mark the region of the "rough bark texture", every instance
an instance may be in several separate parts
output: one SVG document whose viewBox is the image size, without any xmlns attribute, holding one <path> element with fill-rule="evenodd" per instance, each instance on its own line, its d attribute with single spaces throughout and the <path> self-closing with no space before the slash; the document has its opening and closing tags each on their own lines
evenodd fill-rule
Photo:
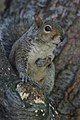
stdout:
<svg viewBox="0 0 80 120">
<path fill-rule="evenodd" d="M 40 10 L 40 15 L 44 20 L 45 18 L 49 19 L 53 16 L 53 19 L 58 21 L 59 20 L 61 25 L 68 36 L 68 41 L 66 45 L 64 47 L 59 55 L 55 58 L 56 74 L 55 84 L 52 92 L 50 97 L 52 100 L 52 105 L 54 106 L 58 113 L 58 117 L 52 118 L 56 120 L 58 119 L 61 120 L 79 120 L 80 118 L 80 6 L 80 1 L 78 0 L 71 0 L 73 1 L 67 0 L 19 0 L 13 0 L 11 6 L 6 10 L 1 22 L 1 26 L 2 26 L 1 30 L 3 35 L 3 40 L 5 40 L 5 43 L 8 39 L 11 41 L 13 40 L 12 44 L 13 44 L 15 40 L 19 38 L 32 24 L 34 21 L 34 14 L 37 14 Z M 35 119 L 35 114 L 32 112 L 30 112 L 24 108 L 24 104 L 19 97 L 16 92 L 11 91 L 11 86 L 14 82 L 15 86 L 18 79 L 14 72 L 13 71 L 6 57 L 5 56 L 5 51 L 3 51 L 3 46 L 0 45 L 0 120 L 40 120 L 43 118 L 37 117 Z M 50 120 L 49 116 L 47 120 Z M 46 118 L 43 119 L 46 120 Z M 7 52 L 7 47 L 6 50 Z M 10 51 L 11 47 L 9 50 Z M 12 104 L 9 103 L 14 103 Z"/>
</svg>

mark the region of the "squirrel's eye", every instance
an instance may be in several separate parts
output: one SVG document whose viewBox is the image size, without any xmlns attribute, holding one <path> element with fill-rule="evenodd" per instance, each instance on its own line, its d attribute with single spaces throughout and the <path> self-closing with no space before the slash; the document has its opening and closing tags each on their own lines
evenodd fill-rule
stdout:
<svg viewBox="0 0 80 120">
<path fill-rule="evenodd" d="M 52 28 L 50 25 L 46 25 L 44 28 L 44 31 L 47 33 L 51 32 Z"/>
</svg>

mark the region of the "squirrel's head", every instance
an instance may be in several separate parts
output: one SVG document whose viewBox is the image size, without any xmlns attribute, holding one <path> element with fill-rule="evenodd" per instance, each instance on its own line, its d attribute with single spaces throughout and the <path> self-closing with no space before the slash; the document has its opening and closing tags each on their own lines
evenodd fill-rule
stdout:
<svg viewBox="0 0 80 120">
<path fill-rule="evenodd" d="M 38 39 L 39 39 L 44 42 L 49 42 L 50 44 L 50 42 L 54 44 L 60 44 L 58 43 L 62 42 L 62 38 L 61 40 L 62 34 L 62 30 L 60 26 L 52 21 L 53 20 L 46 20 L 44 23 L 41 18 L 37 15 L 36 17 L 35 15 L 35 22 L 39 30 L 38 35 Z"/>
</svg>

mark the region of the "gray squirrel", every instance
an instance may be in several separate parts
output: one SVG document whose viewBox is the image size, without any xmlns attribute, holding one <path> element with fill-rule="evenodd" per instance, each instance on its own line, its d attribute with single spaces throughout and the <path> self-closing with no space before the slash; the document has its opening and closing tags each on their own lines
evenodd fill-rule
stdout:
<svg viewBox="0 0 80 120">
<path fill-rule="evenodd" d="M 63 32 L 60 26 L 51 20 L 47 20 L 43 21 L 39 16 L 35 16 L 35 24 L 33 24 L 27 32 L 22 35 L 19 39 L 15 41 L 11 48 L 9 56 L 9 60 L 11 64 L 11 65 L 15 67 L 17 71 L 19 76 L 22 80 L 23 81 L 27 80 L 27 76 L 28 76 L 34 81 L 38 82 L 49 95 L 52 90 L 54 85 L 55 75 L 55 66 L 53 61 L 55 56 L 55 51 L 58 46 L 61 45 L 62 41 L 62 38 Z M 31 32 L 32 30 L 32 34 Z"/>
<path fill-rule="evenodd" d="M 51 92 L 54 85 L 55 75 L 55 67 L 53 62 L 54 56 L 53 52 L 57 45 L 61 43 L 61 32 L 57 25 L 53 24 L 53 22 L 51 21 L 47 21 L 43 22 L 39 16 L 36 16 L 35 19 L 35 23 L 38 28 L 38 32 L 37 30 L 35 37 L 33 39 L 31 36 L 25 35 L 25 34 L 16 41 L 12 47 L 9 57 L 10 63 L 15 66 L 19 74 L 19 76 L 23 81 L 28 78 L 26 77 L 28 76 L 33 80 L 34 80 L 39 83 L 43 86 L 44 91 L 48 91 L 46 92 L 49 93 Z"/>
</svg>

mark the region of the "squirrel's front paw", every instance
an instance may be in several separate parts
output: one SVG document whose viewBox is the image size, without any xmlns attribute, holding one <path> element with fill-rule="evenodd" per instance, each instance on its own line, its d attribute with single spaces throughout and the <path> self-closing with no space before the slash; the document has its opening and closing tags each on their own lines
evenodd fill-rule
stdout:
<svg viewBox="0 0 80 120">
<path fill-rule="evenodd" d="M 27 75 L 28 74 L 21 72 L 19 74 L 19 78 L 20 78 L 22 82 L 27 82 L 27 78 L 28 80 Z"/>
<path fill-rule="evenodd" d="M 42 67 L 47 66 L 51 64 L 51 57 L 49 56 L 43 59 L 39 58 L 35 61 L 35 62 L 37 66 L 38 67 Z"/>
<path fill-rule="evenodd" d="M 56 58 L 58 56 L 63 48 L 67 42 L 68 41 L 68 37 L 65 33 L 62 39 L 60 44 L 58 44 L 58 45 L 54 51 L 53 50 L 53 54 L 55 55 Z"/>
</svg>

